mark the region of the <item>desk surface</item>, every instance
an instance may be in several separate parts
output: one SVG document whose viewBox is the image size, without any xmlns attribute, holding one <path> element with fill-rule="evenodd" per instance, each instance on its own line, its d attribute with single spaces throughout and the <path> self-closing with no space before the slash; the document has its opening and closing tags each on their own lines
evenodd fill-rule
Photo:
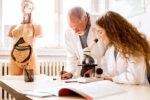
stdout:
<svg viewBox="0 0 150 100">
<path fill-rule="evenodd" d="M 14 96 L 15 95 L 17 95 L 24 96 L 25 99 L 23 100 L 26 100 L 26 98 L 30 99 L 39 100 L 59 100 L 86 100 L 81 97 L 61 97 L 53 96 L 41 98 L 37 97 L 25 96 L 21 94 L 22 92 L 23 91 L 37 89 L 41 89 L 53 88 L 59 85 L 68 85 L 66 83 L 62 82 L 58 82 L 58 80 L 52 80 L 52 77 L 42 76 L 36 78 L 34 79 L 39 81 L 25 83 L 22 76 L 14 76 L 16 77 L 10 76 L 6 76 L 8 77 L 2 77 L 0 80 L 0 86 Z M 123 88 L 126 92 L 121 93 L 107 96 L 103 97 L 100 97 L 98 100 L 130 100 L 150 100 L 150 86 L 133 85 L 117 84 L 119 87 Z M 57 83 L 50 85 L 49 83 L 53 81 Z M 77 84 L 81 84 L 79 83 L 68 83 L 74 85 Z M 19 98 L 18 96 L 17 98 Z"/>
</svg>

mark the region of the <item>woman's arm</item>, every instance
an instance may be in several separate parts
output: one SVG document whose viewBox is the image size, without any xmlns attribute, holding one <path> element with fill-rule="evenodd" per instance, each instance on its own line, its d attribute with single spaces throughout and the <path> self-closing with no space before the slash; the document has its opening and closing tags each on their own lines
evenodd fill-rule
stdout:
<svg viewBox="0 0 150 100">
<path fill-rule="evenodd" d="M 146 68 L 146 63 L 143 56 L 139 57 L 135 57 L 137 58 L 133 57 L 130 57 L 127 62 L 127 69 L 122 73 L 112 78 L 113 81 L 118 83 L 133 84 L 144 84 L 148 83 L 145 81 L 147 81 Z"/>
</svg>

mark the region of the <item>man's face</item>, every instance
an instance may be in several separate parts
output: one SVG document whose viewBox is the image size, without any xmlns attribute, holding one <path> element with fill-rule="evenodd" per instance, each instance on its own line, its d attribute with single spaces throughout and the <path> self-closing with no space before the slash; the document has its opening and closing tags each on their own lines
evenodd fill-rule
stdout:
<svg viewBox="0 0 150 100">
<path fill-rule="evenodd" d="M 72 27 L 72 31 L 73 29 L 75 33 L 80 35 L 81 34 L 85 31 L 85 26 L 86 28 L 85 21 L 85 20 L 82 21 L 77 18 L 72 16 L 68 22 L 70 27 L 71 29 Z"/>
</svg>

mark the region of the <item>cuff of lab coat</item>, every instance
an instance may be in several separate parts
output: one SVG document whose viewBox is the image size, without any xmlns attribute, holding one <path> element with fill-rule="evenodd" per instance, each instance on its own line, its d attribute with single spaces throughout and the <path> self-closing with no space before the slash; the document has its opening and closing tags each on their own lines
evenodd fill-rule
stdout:
<svg viewBox="0 0 150 100">
<path fill-rule="evenodd" d="M 118 82 L 119 81 L 118 77 L 112 77 L 112 81 L 114 82 Z"/>
</svg>

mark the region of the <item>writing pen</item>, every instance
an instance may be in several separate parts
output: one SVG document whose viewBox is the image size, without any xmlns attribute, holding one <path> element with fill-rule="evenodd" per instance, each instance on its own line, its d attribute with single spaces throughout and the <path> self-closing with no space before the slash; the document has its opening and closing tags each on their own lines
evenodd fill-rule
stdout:
<svg viewBox="0 0 150 100">
<path fill-rule="evenodd" d="M 64 70 L 64 66 L 62 66 L 61 75 L 62 75 Z"/>
<path fill-rule="evenodd" d="M 64 66 L 62 66 L 61 75 L 63 74 L 64 68 Z M 62 80 L 62 75 L 61 77 Z"/>
</svg>

